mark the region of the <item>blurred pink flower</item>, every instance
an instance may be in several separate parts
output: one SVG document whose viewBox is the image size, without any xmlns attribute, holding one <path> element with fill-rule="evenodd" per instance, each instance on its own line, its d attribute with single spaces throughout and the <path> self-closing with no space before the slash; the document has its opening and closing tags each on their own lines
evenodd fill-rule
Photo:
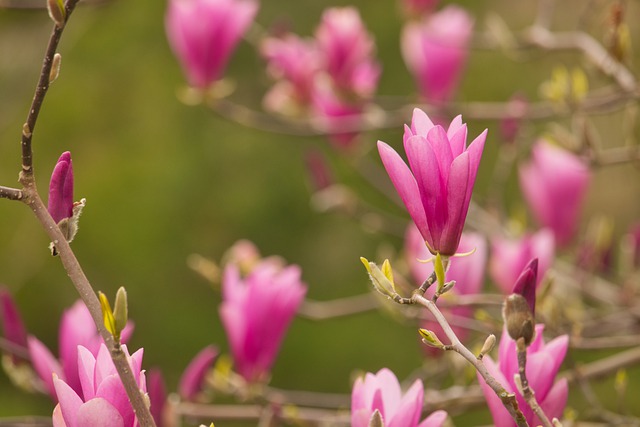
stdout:
<svg viewBox="0 0 640 427">
<path fill-rule="evenodd" d="M 266 60 L 269 74 L 275 79 L 279 81 L 265 97 L 265 103 L 268 109 L 281 112 L 287 107 L 301 109 L 310 104 L 315 79 L 320 67 L 321 59 L 315 41 L 301 38 L 294 34 L 287 34 L 283 37 L 271 37 L 264 40 L 261 47 L 261 53 Z M 294 105 L 288 106 L 278 100 L 286 101 Z"/>
<path fill-rule="evenodd" d="M 214 345 L 209 345 L 199 352 L 189 364 L 183 373 L 178 387 L 178 391 L 181 397 L 186 400 L 194 400 L 194 399 L 202 389 L 206 373 L 212 366 L 218 355 L 218 350 Z"/>
<path fill-rule="evenodd" d="M 70 152 L 66 151 L 60 156 L 53 171 L 50 181 L 49 187 L 48 206 L 48 211 L 56 223 L 60 223 L 63 219 L 72 217 L 73 213 L 73 193 L 74 183 L 72 162 Z"/>
<path fill-rule="evenodd" d="M 580 211 L 587 189 L 590 178 L 590 173 L 587 165 L 577 156 L 544 140 L 539 140 L 532 148 L 532 158 L 528 163 L 521 165 L 519 170 L 520 184 L 523 194 L 537 221 L 543 226 L 549 227 L 554 233 L 557 244 L 561 246 L 568 244 L 576 232 Z"/>
<path fill-rule="evenodd" d="M 468 45 L 473 31 L 473 18 L 463 9 L 457 6 L 451 5 L 425 18 L 420 22 L 411 22 L 407 23 L 402 33 L 401 42 L 401 50 L 405 62 L 417 83 L 420 93 L 425 99 L 438 103 L 445 103 L 451 99 L 458 85 L 468 54 Z"/>
<path fill-rule="evenodd" d="M 164 419 L 164 414 L 167 397 L 166 385 L 161 370 L 152 368 L 148 373 L 147 384 L 147 388 L 150 405 L 150 412 L 156 424 L 156 427 L 164 427 L 165 424 Z"/>
<path fill-rule="evenodd" d="M 271 260 L 265 259 L 254 266 L 245 278 L 241 278 L 237 264 L 229 263 L 225 268 L 222 285 L 223 299 L 220 309 L 220 314 L 230 345 L 237 372 L 248 381 L 261 381 L 266 380 L 277 355 L 286 331 L 306 293 L 306 287 L 301 281 L 301 272 L 298 266 L 281 267 Z"/>
<path fill-rule="evenodd" d="M 221 78 L 230 56 L 237 44 L 252 22 L 258 10 L 258 2 L 251 0 L 169 0 L 165 23 L 168 40 L 171 47 L 180 62 L 189 84 L 195 87 L 204 89 L 217 80 Z"/>
<path fill-rule="evenodd" d="M 434 124 L 422 110 L 414 109 L 411 127 L 405 125 L 403 141 L 410 169 L 394 149 L 382 141 L 378 141 L 378 150 L 388 174 L 414 222 L 420 231 L 431 253 L 450 257 L 456 253 L 467 213 L 486 137 L 487 131 L 482 132 L 467 148 L 467 128 L 459 115 L 451 123 L 447 131 L 442 127 Z"/>
<path fill-rule="evenodd" d="M 447 413 L 441 410 L 433 413 L 419 424 L 419 420 L 422 412 L 424 391 L 422 381 L 418 379 L 412 385 L 407 392 L 403 394 L 396 376 L 388 368 L 383 368 L 375 374 L 369 373 L 357 379 L 352 389 L 351 418 L 351 427 L 368 427 L 372 416 L 377 409 L 381 414 L 385 427 L 441 427 L 447 419 Z"/>
<path fill-rule="evenodd" d="M 450 267 L 446 274 L 446 281 L 455 280 L 456 284 L 451 290 L 440 298 L 445 300 L 454 295 L 471 295 L 480 293 L 484 280 L 485 269 L 487 260 L 487 244 L 483 236 L 477 233 L 462 233 L 459 248 L 460 252 L 469 252 L 475 250 L 473 254 L 463 257 L 450 259 Z M 412 223 L 405 234 L 405 251 L 410 270 L 417 285 L 421 284 L 433 271 L 433 264 L 417 261 L 427 259 L 431 257 L 417 228 Z M 451 320 L 451 326 L 458 337 L 463 341 L 468 334 L 468 330 L 456 324 L 455 319 L 472 318 L 473 312 L 470 307 L 455 306 L 450 308 L 441 308 L 446 317 Z M 444 332 L 438 323 L 434 320 L 427 320 L 422 323 L 421 327 L 432 331 L 440 338 L 444 337 Z M 443 354 L 442 350 L 426 346 L 425 350 L 434 356 Z M 435 285 L 427 290 L 426 297 L 431 298 L 435 291 Z"/>
<path fill-rule="evenodd" d="M 542 335 L 545 326 L 539 323 L 536 327 L 536 337 L 527 349 L 527 362 L 526 369 L 527 377 L 530 386 L 535 393 L 538 402 L 545 413 L 550 419 L 555 417 L 561 419 L 568 395 L 568 384 L 565 378 L 553 382 L 564 359 L 568 346 L 568 335 L 562 335 L 545 344 Z M 510 392 L 515 393 L 518 404 L 530 425 L 540 425 L 541 423 L 533 413 L 517 390 L 513 376 L 518 373 L 518 365 L 515 341 L 510 338 L 504 329 L 500 343 L 498 363 L 494 362 L 490 356 L 485 356 L 483 360 L 491 375 Z M 482 378 L 478 376 L 481 387 L 486 399 L 496 427 L 511 427 L 516 425 L 498 397 Z"/>
<path fill-rule="evenodd" d="M 499 121 L 499 125 L 500 133 L 505 142 L 510 144 L 514 143 L 521 130 L 523 119 L 529 108 L 529 103 L 526 97 L 519 93 L 515 93 L 508 102 L 508 116 Z"/>
<path fill-rule="evenodd" d="M 337 89 L 349 93 L 354 93 L 362 98 L 369 98 L 375 91 L 381 73 L 380 65 L 373 58 L 375 44 L 373 39 L 366 29 L 356 8 L 352 7 L 335 8 L 325 10 L 315 34 L 319 51 L 323 62 L 323 69 L 328 73 Z"/>
<path fill-rule="evenodd" d="M 318 124 L 322 126 L 324 131 L 328 134 L 330 140 L 337 148 L 346 149 L 350 148 L 356 140 L 359 134 L 357 131 L 344 131 L 344 129 L 357 128 L 362 121 L 363 102 L 353 102 L 343 99 L 330 87 L 318 85 L 314 91 L 312 105 L 313 112 Z"/>
<path fill-rule="evenodd" d="M 44 383 L 46 391 L 55 399 L 56 394 L 54 388 L 52 373 L 54 373 L 78 394 L 81 390 L 80 379 L 78 375 L 78 346 L 82 346 L 95 355 L 103 342 L 88 310 L 82 301 L 78 300 L 73 306 L 65 311 L 62 316 L 59 329 L 59 350 L 60 360 L 57 360 L 44 344 L 33 336 L 28 336 L 28 348 L 33 366 L 38 375 Z M 130 321 L 122 333 L 121 342 L 127 342 L 133 331 L 133 325 Z"/>
<path fill-rule="evenodd" d="M 489 272 L 492 278 L 504 294 L 510 294 L 518 277 L 528 262 L 533 258 L 538 258 L 539 262 L 537 281 L 537 287 L 554 261 L 555 253 L 555 242 L 553 233 L 550 229 L 544 228 L 532 234 L 528 233 L 517 239 L 509 239 L 496 236 L 492 238 L 492 253 L 490 263 Z"/>
<path fill-rule="evenodd" d="M 14 345 L 19 349 L 27 349 L 27 334 L 26 329 L 17 306 L 13 298 L 9 292 L 4 286 L 0 285 L 0 318 L 2 325 L 3 335 L 8 342 Z M 12 354 L 12 359 L 14 363 L 20 361 L 21 358 Z"/>
<path fill-rule="evenodd" d="M 90 351 L 82 346 L 78 346 L 78 364 L 77 368 L 82 388 L 80 392 L 75 391 L 63 380 L 54 375 L 53 382 L 59 403 L 53 411 L 53 427 L 82 427 L 86 426 L 99 427 L 130 427 L 137 426 L 137 421 L 123 385 L 112 362 L 109 351 L 105 345 L 101 344 L 96 357 Z M 139 388 L 142 392 L 146 394 L 146 383 L 144 373 L 141 369 L 143 353 L 142 348 L 130 356 L 125 345 L 122 348 L 126 355 Z"/>
</svg>

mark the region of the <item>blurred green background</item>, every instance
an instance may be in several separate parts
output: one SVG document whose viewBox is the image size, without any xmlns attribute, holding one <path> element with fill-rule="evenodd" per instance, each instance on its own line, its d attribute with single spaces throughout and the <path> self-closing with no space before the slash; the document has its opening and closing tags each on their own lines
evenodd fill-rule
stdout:
<svg viewBox="0 0 640 427">
<path fill-rule="evenodd" d="M 60 76 L 50 89 L 34 135 L 35 169 L 41 192 L 46 193 L 49 175 L 61 151 L 70 150 L 73 155 L 77 198 L 88 198 L 74 250 L 95 288 L 113 296 L 118 286 L 126 286 L 136 330 L 130 347 L 145 347 L 145 367 L 161 367 L 172 391 L 182 370 L 195 353 L 211 342 L 228 349 L 218 314 L 219 294 L 187 266 L 187 257 L 194 252 L 215 260 L 239 238 L 252 239 L 264 255 L 278 255 L 302 267 L 310 298 L 324 300 L 359 294 L 370 289 L 359 256 L 375 258 L 380 245 L 400 248 L 402 239 L 366 229 L 347 216 L 317 213 L 310 205 L 310 187 L 303 160 L 306 149 L 317 147 L 332 155 L 325 138 L 276 135 L 246 128 L 220 118 L 205 107 L 180 104 L 175 93 L 185 84 L 180 69 L 167 45 L 163 24 L 166 2 L 155 0 L 112 0 L 98 6 L 80 4 L 70 22 L 61 43 L 62 67 Z M 413 327 L 396 322 L 384 313 L 375 312 L 324 322 L 294 321 L 274 368 L 272 384 L 278 387 L 349 393 L 353 370 L 375 371 L 387 365 L 402 379 L 425 361 Z M 0 281 L 14 293 L 30 332 L 55 349 L 59 315 L 78 298 L 58 260 L 49 256 L 46 237 L 25 205 L 4 200 L 0 201 Z M 19 135 L 31 98 L 51 25 L 45 11 L 0 9 L 0 184 L 15 186 L 19 167 Z M 296 33 L 311 35 L 325 7 L 353 4 L 359 7 L 364 21 L 375 36 L 383 71 L 378 94 L 415 97 L 413 83 L 401 59 L 398 46 L 402 20 L 395 1 L 351 1 L 263 1 L 256 21 L 264 28 L 284 19 Z M 458 99 L 465 100 L 504 101 L 517 90 L 536 100 L 538 87 L 556 64 L 584 65 L 576 54 L 541 55 L 527 64 L 513 61 L 498 52 L 473 51 Z M 584 217 L 599 211 L 616 216 L 618 235 L 631 221 L 640 217 L 638 170 L 625 165 L 597 172 Z M 258 108 L 269 83 L 255 50 L 244 41 L 233 58 L 227 73 L 239 83 L 234 99 Z M 459 2 L 474 12 L 479 31 L 490 13 L 500 13 L 514 30 L 530 25 L 536 2 L 495 1 Z M 49 399 L 15 390 L 0 371 L 0 416 L 52 413 Z M 498 142 L 496 122 L 469 122 L 473 136 L 489 126 L 490 135 L 477 187 L 479 200 L 488 192 Z M 606 28 L 606 15 L 592 17 L 580 1 L 563 1 L 554 26 L 567 29 L 586 19 L 591 29 Z M 348 168 L 350 160 L 331 155 L 335 174 L 387 210 L 401 214 Z M 397 145 L 401 137 L 401 128 L 362 135 L 362 152 L 370 151 L 378 138 Z M 602 119 L 606 144 L 616 144 L 621 131 L 616 115 Z M 518 205 L 517 184 L 511 180 L 506 191 L 515 196 L 508 205 Z M 491 422 L 485 412 L 473 415 L 472 425 Z M 527 129 L 532 138 L 547 125 L 539 122 Z M 594 7 L 603 12 L 611 2 L 595 1 Z M 370 159 L 378 164 L 377 156 L 369 152 Z"/>
</svg>

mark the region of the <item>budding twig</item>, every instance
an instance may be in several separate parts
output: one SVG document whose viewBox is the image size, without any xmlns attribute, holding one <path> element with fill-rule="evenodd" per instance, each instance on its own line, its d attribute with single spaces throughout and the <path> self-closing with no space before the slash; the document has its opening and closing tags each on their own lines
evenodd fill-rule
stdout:
<svg viewBox="0 0 640 427">
<path fill-rule="evenodd" d="M 529 385 L 526 373 L 526 368 L 527 352 L 524 338 L 519 338 L 516 342 L 517 352 L 517 356 L 519 371 L 520 384 L 522 389 L 522 393 L 523 397 L 529 406 L 541 422 L 544 427 L 553 427 L 553 425 L 537 402 L 534 392 Z"/>
</svg>

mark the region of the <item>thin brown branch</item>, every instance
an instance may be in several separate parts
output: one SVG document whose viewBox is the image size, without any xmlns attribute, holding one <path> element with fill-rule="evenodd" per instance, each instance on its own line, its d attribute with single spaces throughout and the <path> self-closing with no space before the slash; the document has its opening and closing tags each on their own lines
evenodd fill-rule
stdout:
<svg viewBox="0 0 640 427">
<path fill-rule="evenodd" d="M 525 401 L 541 422 L 544 427 L 554 427 L 538 403 L 534 393 L 529 384 L 526 374 L 527 349 L 523 338 L 519 338 L 516 342 L 516 347 L 520 382 L 522 389 L 522 395 Z"/>
<path fill-rule="evenodd" d="M 305 299 L 298 311 L 298 315 L 313 320 L 323 320 L 352 315 L 377 309 L 379 305 L 376 299 L 369 293 L 350 297 L 342 298 L 329 301 L 316 301 Z"/>
<path fill-rule="evenodd" d="M 8 187 L 0 186 L 0 198 L 5 198 L 11 200 L 20 200 L 24 197 L 23 194 L 22 190 L 17 189 Z"/>
</svg>

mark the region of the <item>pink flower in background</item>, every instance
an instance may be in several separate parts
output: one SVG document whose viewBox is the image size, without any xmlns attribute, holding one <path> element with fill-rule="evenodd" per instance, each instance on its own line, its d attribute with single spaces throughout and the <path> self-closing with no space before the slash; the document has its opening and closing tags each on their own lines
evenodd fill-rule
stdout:
<svg viewBox="0 0 640 427">
<path fill-rule="evenodd" d="M 353 145 L 359 134 L 356 130 L 349 131 L 345 129 L 357 129 L 358 125 L 363 121 L 361 115 L 363 108 L 363 104 L 359 102 L 353 102 L 347 101 L 339 97 L 331 87 L 318 86 L 314 92 L 312 109 L 317 122 L 328 135 L 331 142 L 338 148 L 347 149 Z"/>
<path fill-rule="evenodd" d="M 456 285 L 440 298 L 445 300 L 451 298 L 455 301 L 455 295 L 471 295 L 480 293 L 484 280 L 485 269 L 487 260 L 487 244 L 483 236 L 477 233 L 463 233 L 460 240 L 459 251 L 468 252 L 475 250 L 473 254 L 463 257 L 450 259 L 450 267 L 446 274 L 446 280 L 456 280 Z M 405 236 L 405 250 L 409 267 L 417 286 L 421 284 L 433 271 L 433 264 L 418 261 L 425 260 L 431 257 L 418 230 L 414 225 L 410 225 Z M 450 321 L 452 328 L 458 337 L 463 341 L 468 334 L 468 330 L 457 325 L 455 319 L 471 318 L 473 314 L 471 307 L 463 307 L 455 306 L 450 308 L 444 307 L 440 309 Z M 444 332 L 438 323 L 434 320 L 428 320 L 422 323 L 421 327 L 434 332 L 440 337 L 444 337 Z M 431 355 L 440 355 L 444 353 L 439 349 L 428 347 L 424 347 Z M 431 299 L 435 291 L 435 284 L 427 291 L 426 296 Z"/>
<path fill-rule="evenodd" d="M 230 56 L 237 44 L 252 22 L 258 10 L 258 2 L 251 0 L 169 0 L 165 23 L 168 40 L 171 47 L 181 64 L 190 85 L 199 88 L 206 88 L 215 81 L 221 78 Z"/>
<path fill-rule="evenodd" d="M 74 183 L 72 162 L 70 152 L 66 151 L 60 156 L 53 171 L 50 181 L 48 203 L 48 211 L 56 223 L 60 223 L 63 219 L 73 217 L 73 193 Z"/>
<path fill-rule="evenodd" d="M 88 426 L 97 427 L 132 427 L 137 425 L 137 421 L 123 385 L 112 362 L 109 351 L 102 343 L 95 357 L 90 350 L 78 345 L 78 375 L 82 386 L 80 392 L 73 389 L 63 380 L 55 376 L 53 380 L 55 390 L 59 403 L 53 411 L 53 427 L 60 427 Z M 142 348 L 130 356 L 125 345 L 122 348 L 127 357 L 138 386 L 142 392 L 146 393 L 146 382 L 144 373 L 141 369 L 143 353 Z"/>
<path fill-rule="evenodd" d="M 529 384 L 536 395 L 537 400 L 543 410 L 550 419 L 555 417 L 560 419 L 567 401 L 568 391 L 568 384 L 565 378 L 553 382 L 565 357 L 568 346 L 568 335 L 562 335 L 545 344 L 543 337 L 544 325 L 538 324 L 536 328 L 536 337 L 527 349 L 527 360 L 526 371 Z M 533 413 L 517 390 L 515 383 L 514 376 L 518 371 L 518 365 L 515 341 L 510 338 L 504 329 L 499 347 L 499 358 L 497 363 L 489 356 L 485 356 L 484 361 L 487 368 L 494 378 L 504 386 L 507 391 L 515 393 L 519 406 L 530 425 L 540 425 L 541 423 Z M 511 427 L 516 425 L 500 400 L 482 378 L 478 377 L 481 387 L 486 399 L 496 427 Z"/>
<path fill-rule="evenodd" d="M 150 405 L 150 412 L 156 424 L 156 427 L 164 427 L 165 424 L 164 419 L 164 414 L 167 398 L 167 394 L 165 382 L 161 370 L 152 368 L 148 373 L 147 377 L 147 388 Z"/>
<path fill-rule="evenodd" d="M 78 300 L 74 305 L 63 313 L 59 329 L 59 348 L 60 360 L 57 360 L 44 344 L 32 335 L 28 337 L 28 347 L 32 363 L 36 372 L 43 382 L 46 390 L 52 397 L 56 397 L 52 376 L 53 372 L 70 387 L 78 393 L 81 389 L 80 379 L 78 375 L 78 355 L 77 346 L 82 346 L 95 355 L 103 342 L 88 310 L 82 301 Z M 134 330 L 131 321 L 122 333 L 121 342 L 127 342 Z"/>
<path fill-rule="evenodd" d="M 445 131 L 443 127 L 434 124 L 422 110 L 414 109 L 411 127 L 405 125 L 404 148 L 408 158 L 410 169 L 395 150 L 382 141 L 378 141 L 378 149 L 384 166 L 409 213 L 424 239 L 431 253 L 450 257 L 456 253 L 467 213 L 486 137 L 487 131 L 482 132 L 467 148 L 467 127 L 462 122 L 461 116 L 457 116 Z"/>
<path fill-rule="evenodd" d="M 323 63 L 323 69 L 328 73 L 337 89 L 350 93 L 354 93 L 363 98 L 368 98 L 375 92 L 381 71 L 380 66 L 373 58 L 375 47 L 373 39 L 366 29 L 356 8 L 352 7 L 331 8 L 324 11 L 320 24 L 316 31 L 317 44 Z"/>
<path fill-rule="evenodd" d="M 401 5 L 406 14 L 410 16 L 416 16 L 425 15 L 433 12 L 437 6 L 439 0 L 402 0 Z"/>
<path fill-rule="evenodd" d="M 528 233 L 517 239 L 509 239 L 496 236 L 492 238 L 492 252 L 489 271 L 492 278 L 504 294 L 510 294 L 514 284 L 523 269 L 532 258 L 538 258 L 539 262 L 537 285 L 539 284 L 553 262 L 555 255 L 555 241 L 553 233 L 550 229 L 544 228 L 533 234 Z"/>
<path fill-rule="evenodd" d="M 0 285 L 0 318 L 2 326 L 3 335 L 8 342 L 20 349 L 27 349 L 27 334 L 26 329 L 17 306 L 10 293 L 5 287 Z M 12 359 L 14 363 L 22 359 L 12 354 Z"/>
<path fill-rule="evenodd" d="M 267 259 L 256 264 L 246 277 L 242 278 L 238 266 L 230 262 L 225 268 L 222 285 L 223 299 L 220 309 L 220 315 L 226 331 L 235 365 L 236 371 L 248 381 L 265 381 L 274 362 L 287 329 L 306 293 L 306 286 L 301 282 L 299 266 L 280 267 L 276 262 Z"/>
<path fill-rule="evenodd" d="M 396 376 L 388 368 L 383 368 L 375 374 L 369 373 L 357 379 L 352 389 L 351 418 L 351 427 L 368 427 L 372 416 L 377 409 L 381 414 L 385 427 L 441 427 L 447 419 L 447 413 L 441 410 L 435 412 L 421 422 L 419 422 L 422 411 L 424 391 L 422 381 L 418 379 L 412 385 L 407 392 L 403 394 Z"/>
<path fill-rule="evenodd" d="M 190 363 L 184 371 L 179 383 L 178 390 L 181 397 L 186 400 L 194 400 L 203 387 L 203 385 L 207 371 L 212 367 L 218 355 L 218 351 L 216 347 L 212 345 L 209 345 L 199 352 Z"/>
<path fill-rule="evenodd" d="M 568 244 L 576 232 L 580 211 L 587 189 L 590 178 L 590 173 L 587 165 L 577 156 L 544 140 L 539 140 L 532 149 L 532 158 L 528 163 L 521 165 L 519 171 L 520 185 L 525 198 L 539 224 L 548 227 L 553 231 L 557 244 L 561 246 Z"/>
<path fill-rule="evenodd" d="M 267 61 L 268 72 L 275 79 L 279 81 L 266 96 L 265 103 L 268 109 L 282 112 L 284 105 L 277 100 L 286 100 L 301 109 L 310 103 L 316 76 L 320 68 L 320 56 L 314 40 L 303 39 L 294 34 L 288 34 L 283 37 L 271 37 L 263 41 L 261 48 L 262 55 Z"/>
<path fill-rule="evenodd" d="M 420 22 L 411 22 L 406 25 L 403 31 L 401 41 L 401 50 L 405 62 L 417 83 L 420 93 L 425 99 L 438 103 L 445 103 L 451 99 L 458 85 L 468 54 L 468 45 L 473 31 L 473 19 L 464 9 L 451 5 L 438 12 L 426 17 Z"/>
</svg>

